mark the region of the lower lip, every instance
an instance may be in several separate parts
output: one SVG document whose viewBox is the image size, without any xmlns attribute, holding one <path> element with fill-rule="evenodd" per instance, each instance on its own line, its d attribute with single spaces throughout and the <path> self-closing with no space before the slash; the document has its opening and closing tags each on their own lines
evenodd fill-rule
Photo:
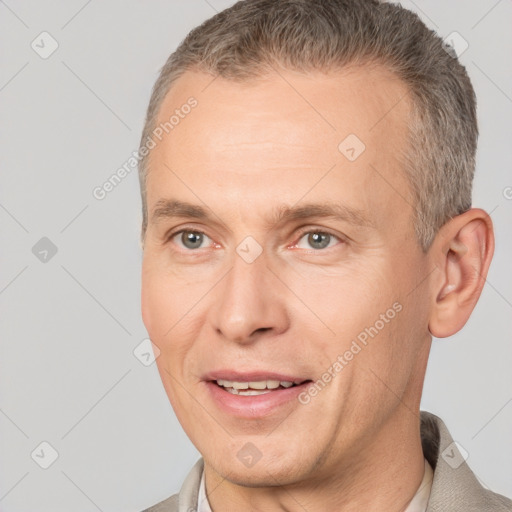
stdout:
<svg viewBox="0 0 512 512">
<path fill-rule="evenodd" d="M 209 392 L 215 404 L 223 411 L 231 415 L 242 418 L 258 418 L 271 415 L 275 413 L 276 409 L 287 404 L 295 404 L 300 405 L 298 396 L 310 383 L 309 381 L 302 384 L 286 388 L 281 388 L 259 395 L 236 395 L 226 391 L 214 382 L 210 381 L 206 383 Z"/>
</svg>

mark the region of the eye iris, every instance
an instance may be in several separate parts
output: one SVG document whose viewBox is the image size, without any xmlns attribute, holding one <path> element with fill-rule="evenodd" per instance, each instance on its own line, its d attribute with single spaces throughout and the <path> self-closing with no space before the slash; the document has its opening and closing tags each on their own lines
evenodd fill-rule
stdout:
<svg viewBox="0 0 512 512">
<path fill-rule="evenodd" d="M 182 241 L 184 246 L 192 249 L 200 247 L 203 241 L 203 237 L 202 233 L 194 232 L 183 232 L 182 235 Z"/>
<path fill-rule="evenodd" d="M 308 237 L 308 243 L 313 247 L 318 249 L 322 249 L 328 246 L 330 241 L 330 235 L 327 233 L 322 233 L 317 232 L 313 233 L 310 233 Z"/>
</svg>

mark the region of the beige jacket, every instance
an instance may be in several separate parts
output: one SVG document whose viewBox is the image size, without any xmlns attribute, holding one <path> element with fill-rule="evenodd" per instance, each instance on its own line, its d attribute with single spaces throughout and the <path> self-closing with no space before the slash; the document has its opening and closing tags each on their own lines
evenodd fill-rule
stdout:
<svg viewBox="0 0 512 512">
<path fill-rule="evenodd" d="M 434 477 L 427 512 L 512 512 L 512 501 L 505 497 L 488 490 L 482 487 L 469 467 L 455 444 L 442 420 L 435 415 L 425 412 L 421 412 L 421 434 L 424 455 L 434 470 Z M 196 512 L 198 493 L 203 467 L 203 460 L 199 459 L 185 480 L 179 493 L 172 496 L 166 500 L 145 510 L 144 512 Z"/>
</svg>

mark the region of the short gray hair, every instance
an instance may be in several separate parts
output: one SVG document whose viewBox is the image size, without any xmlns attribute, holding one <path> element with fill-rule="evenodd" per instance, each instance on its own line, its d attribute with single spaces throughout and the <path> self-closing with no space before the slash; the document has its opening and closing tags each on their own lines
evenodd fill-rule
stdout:
<svg viewBox="0 0 512 512">
<path fill-rule="evenodd" d="M 378 63 L 387 67 L 407 85 L 412 107 L 408 125 L 409 141 L 404 160 L 404 167 L 414 199 L 416 236 L 424 251 L 428 250 L 439 228 L 451 218 L 471 208 L 471 194 L 478 134 L 475 94 L 466 71 L 449 48 L 445 47 L 441 38 L 425 26 L 418 16 L 398 5 L 377 0 L 244 0 L 215 15 L 190 32 L 164 65 L 152 91 L 141 141 L 141 147 L 154 130 L 161 106 L 173 83 L 188 70 L 204 71 L 237 82 L 248 81 L 272 71 L 274 65 L 301 72 L 324 71 L 354 64 Z M 144 242 L 148 222 L 146 183 L 149 159 L 149 153 L 140 159 L 139 170 L 143 213 L 142 238 Z"/>
</svg>

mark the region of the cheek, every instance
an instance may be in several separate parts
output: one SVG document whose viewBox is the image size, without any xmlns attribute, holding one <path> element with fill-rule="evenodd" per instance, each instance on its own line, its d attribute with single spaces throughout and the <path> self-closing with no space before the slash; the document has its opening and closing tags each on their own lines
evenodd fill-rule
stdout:
<svg viewBox="0 0 512 512">
<path fill-rule="evenodd" d="M 144 262 L 142 271 L 141 304 L 143 322 L 147 330 L 154 342 L 160 341 L 172 327 L 176 322 L 181 309 L 180 302 L 187 291 L 183 286 L 178 290 L 174 283 L 175 280 L 164 272 L 162 272 L 148 262 Z"/>
<path fill-rule="evenodd" d="M 156 342 L 157 333 L 160 333 L 162 329 L 163 312 L 166 308 L 166 304 L 162 302 L 162 294 L 165 301 L 165 296 L 162 292 L 161 282 L 158 281 L 153 273 L 143 268 L 142 278 L 141 299 L 141 306 L 143 322 L 151 338 Z"/>
<path fill-rule="evenodd" d="M 143 270 L 142 281 L 141 302 L 143 322 L 151 339 L 159 348 L 163 357 L 158 357 L 157 362 L 168 360 L 176 362 L 186 354 L 190 347 L 191 341 L 196 338 L 197 330 L 204 315 L 204 310 L 199 303 L 201 298 L 205 293 L 205 283 L 192 283 L 168 272 L 162 272 L 148 265 Z M 172 351 L 172 359 L 167 357 Z"/>
<path fill-rule="evenodd" d="M 331 364 L 343 355 L 344 365 L 351 366 L 343 373 L 348 380 L 352 370 L 359 369 L 351 378 L 373 380 L 367 369 L 373 368 L 376 372 L 380 370 L 387 374 L 393 371 L 392 362 L 399 350 L 398 346 L 404 329 L 403 315 L 404 306 L 396 279 L 387 265 L 376 263 L 372 265 L 352 264 L 350 271 L 331 278 L 323 294 L 316 290 L 314 294 L 310 294 L 312 309 L 320 313 L 324 322 L 334 334 L 322 340 L 320 351 L 323 355 L 322 362 L 326 360 Z"/>
<path fill-rule="evenodd" d="M 346 337 L 347 335 L 354 336 L 379 319 L 379 315 L 391 307 L 398 298 L 393 284 L 394 280 L 384 262 L 357 262 L 353 261 L 335 275 L 331 275 L 322 282 L 317 282 L 320 286 L 311 287 L 308 294 L 311 299 L 311 307 L 323 314 L 326 323 L 339 335 Z"/>
</svg>

